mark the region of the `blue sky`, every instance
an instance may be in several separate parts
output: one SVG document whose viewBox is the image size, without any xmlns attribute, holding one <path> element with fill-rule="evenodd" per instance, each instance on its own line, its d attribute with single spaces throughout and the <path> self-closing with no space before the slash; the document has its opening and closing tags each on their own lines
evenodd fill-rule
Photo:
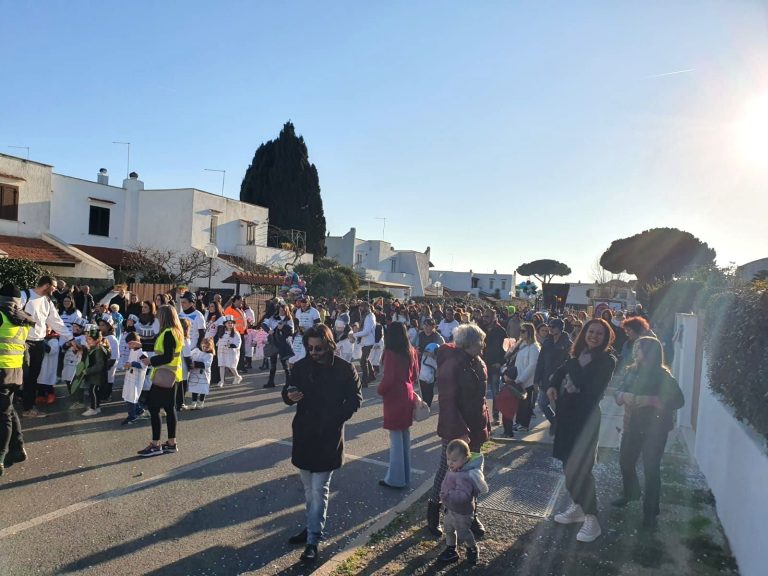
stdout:
<svg viewBox="0 0 768 576">
<path fill-rule="evenodd" d="M 218 193 L 221 176 L 203 168 L 227 169 L 226 195 L 238 198 L 241 179 L 259 143 L 275 137 L 290 118 L 308 143 L 310 158 L 318 168 L 330 233 L 342 234 L 355 225 L 361 238 L 379 238 L 386 217 L 386 239 L 400 249 L 432 249 L 432 261 L 441 269 L 510 272 L 523 262 L 546 257 L 567 262 L 574 271 L 571 280 L 590 281 L 592 264 L 613 240 L 656 226 L 677 226 L 699 236 L 717 250 L 720 264 L 767 257 L 768 97 L 768 36 L 768 9 L 763 2 L 722 1 L 574 2 L 194 2 L 23 2 L 0 0 L 4 87 L 0 92 L 0 152 L 21 154 L 7 145 L 31 146 L 31 159 L 53 164 L 57 172 L 90 179 L 104 166 L 118 182 L 125 173 L 125 152 L 111 141 L 132 141 L 131 164 L 149 187 L 196 187 Z M 758 114 L 748 107 L 758 97 Z"/>
</svg>

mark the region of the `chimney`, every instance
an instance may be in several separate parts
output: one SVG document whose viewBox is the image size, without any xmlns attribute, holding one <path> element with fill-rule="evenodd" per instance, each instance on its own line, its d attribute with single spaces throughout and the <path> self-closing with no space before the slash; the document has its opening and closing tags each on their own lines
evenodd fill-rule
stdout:
<svg viewBox="0 0 768 576">
<path fill-rule="evenodd" d="M 129 173 L 129 177 L 123 180 L 123 185 L 122 187 L 128 191 L 138 191 L 144 189 L 144 182 L 138 179 L 138 173 L 134 172 Z"/>
<path fill-rule="evenodd" d="M 101 168 L 98 173 L 97 176 L 97 183 L 107 185 L 109 184 L 109 179 L 108 172 L 106 168 Z"/>
</svg>

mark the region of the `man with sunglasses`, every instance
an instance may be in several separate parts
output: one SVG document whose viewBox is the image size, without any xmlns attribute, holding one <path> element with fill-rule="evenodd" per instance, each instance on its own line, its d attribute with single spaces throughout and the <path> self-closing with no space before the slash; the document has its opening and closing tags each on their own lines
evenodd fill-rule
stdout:
<svg viewBox="0 0 768 576">
<path fill-rule="evenodd" d="M 362 402 L 361 385 L 355 368 L 348 362 L 333 354 L 336 347 L 331 330 L 323 324 L 316 324 L 305 331 L 302 341 L 308 355 L 296 362 L 282 391 L 283 400 L 288 405 L 298 405 L 293 422 L 292 463 L 298 468 L 305 492 L 307 515 L 307 524 L 304 530 L 289 539 L 289 544 L 306 544 L 305 549 L 301 556 L 302 562 L 313 563 L 317 560 L 318 546 L 326 520 L 330 480 L 333 472 L 342 466 L 344 447 L 344 425 L 358 409 Z"/>
</svg>

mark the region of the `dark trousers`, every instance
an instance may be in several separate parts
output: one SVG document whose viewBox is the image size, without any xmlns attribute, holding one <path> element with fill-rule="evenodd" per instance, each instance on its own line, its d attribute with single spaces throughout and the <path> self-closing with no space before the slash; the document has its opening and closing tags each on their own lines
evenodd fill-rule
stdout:
<svg viewBox="0 0 768 576">
<path fill-rule="evenodd" d="M 184 404 L 185 396 L 188 390 L 188 381 L 184 380 L 176 383 L 176 409 L 180 411 L 183 404 Z"/>
<path fill-rule="evenodd" d="M 490 392 L 492 400 L 492 415 L 494 420 L 499 420 L 499 411 L 496 405 L 496 396 L 498 395 L 500 388 L 500 368 L 494 367 L 495 368 L 488 367 L 488 388 Z"/>
<path fill-rule="evenodd" d="M 421 393 L 422 399 L 427 405 L 431 407 L 433 401 L 434 395 L 434 391 L 435 383 L 428 383 L 424 381 L 419 381 L 419 385 Z"/>
<path fill-rule="evenodd" d="M 373 346 L 363 346 L 360 363 L 361 365 L 362 381 L 362 385 L 367 386 L 374 377 L 373 367 L 369 359 Z"/>
<path fill-rule="evenodd" d="M 221 381 L 219 368 L 218 365 L 218 356 L 214 355 L 212 363 L 211 372 L 211 384 L 217 384 Z"/>
<path fill-rule="evenodd" d="M 275 377 L 277 368 L 277 364 L 278 356 L 272 356 L 270 359 L 270 369 L 268 383 L 273 385 L 275 382 Z M 287 382 L 289 375 L 289 369 L 286 360 L 280 359 L 280 361 L 283 367 L 286 380 Z"/>
<path fill-rule="evenodd" d="M 149 408 L 152 431 L 152 440 L 157 443 L 161 437 L 162 424 L 160 416 L 160 410 L 163 409 L 166 415 L 166 422 L 168 429 L 168 438 L 176 438 L 177 416 L 175 408 L 175 389 L 178 383 L 171 389 L 164 389 L 153 386 L 149 393 Z"/>
<path fill-rule="evenodd" d="M 658 428 L 644 429 L 639 426 L 629 426 L 623 432 L 620 449 L 620 466 L 622 474 L 625 497 L 629 499 L 639 499 L 641 491 L 636 469 L 637 460 L 642 454 L 645 482 L 645 486 L 643 502 L 643 513 L 646 518 L 655 518 L 659 513 L 660 492 L 661 488 L 660 467 L 668 435 L 667 431 Z"/>
<path fill-rule="evenodd" d="M 237 364 L 238 371 L 242 371 L 246 368 L 245 363 L 245 348 L 246 348 L 245 344 L 246 334 L 241 334 L 241 346 L 239 352 L 238 366 Z"/>
<path fill-rule="evenodd" d="M 26 411 L 34 407 L 37 394 L 37 383 L 45 353 L 44 341 L 26 341 L 27 353 L 23 373 L 23 388 L 22 392 L 23 410 Z"/>
<path fill-rule="evenodd" d="M 535 400 L 535 387 L 532 386 L 526 389 L 527 395 L 525 399 L 520 399 L 519 402 L 515 421 L 522 427 L 529 428 L 533 413 L 533 408 Z"/>
<path fill-rule="evenodd" d="M 192 398 L 193 402 L 199 401 L 204 402 L 206 395 L 206 394 L 199 393 L 201 394 L 196 393 L 192 393 Z"/>
<path fill-rule="evenodd" d="M 565 476 L 565 485 L 574 503 L 580 505 L 585 514 L 597 515 L 597 504 L 595 482 L 592 470 L 595 462 L 596 450 L 596 446 L 594 451 L 584 457 L 576 457 L 572 456 L 563 464 Z"/>
<path fill-rule="evenodd" d="M 20 421 L 18 415 L 15 410 L 13 404 L 14 395 L 19 391 L 19 385 L 14 384 L 4 385 L 0 385 L 0 464 L 8 452 L 17 452 L 21 450 L 24 444 Z"/>
</svg>

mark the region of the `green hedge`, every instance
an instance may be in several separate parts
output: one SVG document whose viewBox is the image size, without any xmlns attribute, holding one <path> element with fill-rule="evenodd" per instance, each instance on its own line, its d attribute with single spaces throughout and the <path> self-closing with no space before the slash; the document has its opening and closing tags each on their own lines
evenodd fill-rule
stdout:
<svg viewBox="0 0 768 576">
<path fill-rule="evenodd" d="M 24 259 L 0 258 L 0 285 L 11 283 L 21 290 L 35 287 L 38 280 L 41 276 L 47 274 L 47 271 L 34 262 Z"/>
<path fill-rule="evenodd" d="M 709 363 L 708 371 L 711 388 L 725 403 L 733 408 L 737 419 L 746 422 L 768 439 L 768 284 L 755 284 L 713 296 L 708 303 L 704 326 Z"/>
</svg>

